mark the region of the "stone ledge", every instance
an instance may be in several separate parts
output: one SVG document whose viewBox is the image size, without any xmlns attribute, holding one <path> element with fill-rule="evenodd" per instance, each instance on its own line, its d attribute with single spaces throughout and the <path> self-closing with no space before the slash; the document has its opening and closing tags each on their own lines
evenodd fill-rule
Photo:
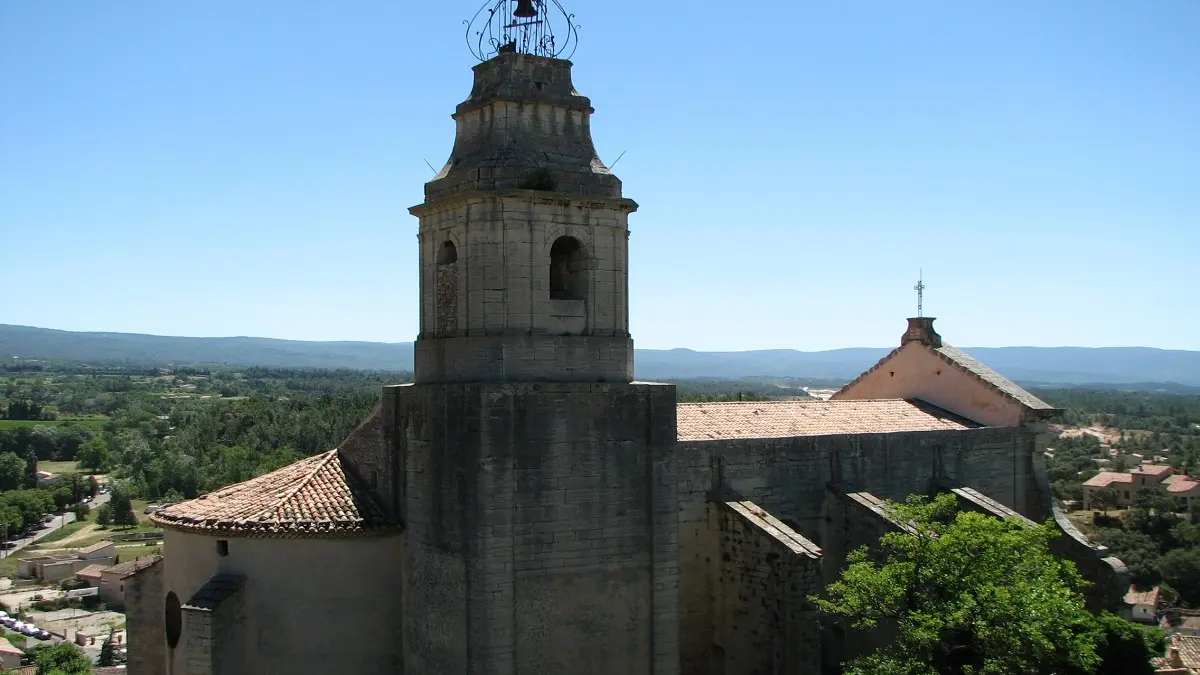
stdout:
<svg viewBox="0 0 1200 675">
<path fill-rule="evenodd" d="M 506 188 L 494 190 L 482 190 L 476 189 L 466 190 L 430 199 L 409 209 L 411 214 L 418 217 L 423 217 L 445 211 L 465 203 L 480 203 L 505 199 L 512 200 L 520 199 L 535 204 L 544 204 L 593 208 L 607 208 L 629 213 L 636 212 L 639 206 L 634 200 L 623 197 L 586 196 L 563 192 L 553 192 L 514 188 Z"/>
</svg>

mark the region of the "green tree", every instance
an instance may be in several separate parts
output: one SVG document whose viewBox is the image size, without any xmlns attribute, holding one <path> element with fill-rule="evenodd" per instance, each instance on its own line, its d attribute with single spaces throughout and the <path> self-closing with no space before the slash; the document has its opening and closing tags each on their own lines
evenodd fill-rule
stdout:
<svg viewBox="0 0 1200 675">
<path fill-rule="evenodd" d="M 104 504 L 97 509 L 96 519 L 96 523 L 102 527 L 106 527 L 112 524 L 113 520 L 113 514 L 112 507 L 108 504 Z"/>
<path fill-rule="evenodd" d="M 97 666 L 104 667 L 110 667 L 115 665 L 115 657 L 113 644 L 114 638 L 114 634 L 110 631 L 109 635 L 102 645 L 98 659 Z"/>
<path fill-rule="evenodd" d="M 37 470 L 38 459 L 36 453 L 32 448 L 28 448 L 25 457 L 26 466 L 25 481 L 25 487 L 28 489 L 37 488 Z"/>
<path fill-rule="evenodd" d="M 1178 549 L 1168 552 L 1160 558 L 1158 564 L 1164 581 L 1177 591 L 1182 600 L 1192 606 L 1200 605 L 1200 547 Z"/>
<path fill-rule="evenodd" d="M 1157 540 L 1143 533 L 1114 528 L 1097 528 L 1092 536 L 1095 541 L 1111 549 L 1120 560 L 1125 563 L 1130 571 L 1132 583 L 1143 586 L 1157 584 L 1161 578 L 1159 566 L 1160 549 Z"/>
<path fill-rule="evenodd" d="M 114 489 L 111 495 L 112 514 L 113 522 L 120 527 L 131 527 L 136 526 L 138 522 L 136 515 L 133 510 L 131 498 L 125 490 L 121 489 Z"/>
<path fill-rule="evenodd" d="M 827 598 L 811 598 L 823 612 L 845 620 L 858 629 L 870 629 L 882 624 L 896 626 L 896 639 L 877 651 L 850 662 L 846 673 L 862 675 L 936 675 L 968 672 L 1001 675 L 1031 673 L 1093 672 L 1101 663 L 1096 649 L 1104 635 L 1086 608 L 1080 590 L 1085 585 L 1072 565 L 1051 555 L 1048 542 L 1057 534 L 1049 524 L 1027 527 L 1016 521 L 1004 521 L 976 513 L 958 512 L 953 495 L 942 495 L 931 501 L 914 496 L 905 504 L 889 504 L 898 521 L 911 523 L 911 531 L 887 533 L 881 540 L 882 561 L 874 562 L 866 548 L 852 552 L 841 578 L 827 588 Z"/>
<path fill-rule="evenodd" d="M 1153 675 L 1156 669 L 1152 662 L 1152 658 L 1163 655 L 1166 648 L 1166 640 L 1163 632 L 1155 628 L 1137 625 L 1105 611 L 1095 620 L 1101 632 L 1096 651 L 1101 658 L 1101 664 L 1093 675 Z"/>
<path fill-rule="evenodd" d="M 97 437 L 84 444 L 80 449 L 77 456 L 78 466 L 82 469 L 95 473 L 99 473 L 108 469 L 111 458 L 111 453 L 106 442 L 103 438 Z"/>
<path fill-rule="evenodd" d="M 1119 497 L 1117 490 L 1111 487 L 1104 487 L 1093 492 L 1092 497 L 1094 504 L 1100 506 L 1103 513 L 1107 515 L 1108 509 L 1115 507 L 1118 503 Z"/>
<path fill-rule="evenodd" d="M 86 520 L 90 512 L 89 508 L 86 504 L 80 503 L 76 503 L 71 509 L 77 521 L 82 522 Z"/>
<path fill-rule="evenodd" d="M 11 452 L 0 453 L 0 491 L 18 490 L 24 486 L 26 470 L 26 461 L 16 454 Z"/>
<path fill-rule="evenodd" d="M 37 651 L 35 663 L 35 675 L 87 675 L 92 672 L 90 660 L 78 646 L 68 642 L 63 642 Z"/>
<path fill-rule="evenodd" d="M 0 505 L 0 535 L 7 535 L 7 537 L 11 537 L 20 531 L 24 525 L 21 512 L 17 507 L 8 504 Z"/>
</svg>

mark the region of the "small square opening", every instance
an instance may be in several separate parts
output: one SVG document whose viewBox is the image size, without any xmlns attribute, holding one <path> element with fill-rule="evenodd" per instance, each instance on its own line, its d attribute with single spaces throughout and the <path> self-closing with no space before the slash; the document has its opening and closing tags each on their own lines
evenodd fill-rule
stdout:
<svg viewBox="0 0 1200 675">
<path fill-rule="evenodd" d="M 217 540 L 217 549 L 218 555 L 224 557 L 229 555 L 229 544 L 227 540 Z"/>
</svg>

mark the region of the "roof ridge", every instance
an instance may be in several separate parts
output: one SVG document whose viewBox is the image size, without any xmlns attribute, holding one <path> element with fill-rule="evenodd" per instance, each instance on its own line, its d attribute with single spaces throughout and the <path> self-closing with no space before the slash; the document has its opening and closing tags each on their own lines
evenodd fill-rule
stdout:
<svg viewBox="0 0 1200 675">
<path fill-rule="evenodd" d="M 338 449 L 335 448 L 326 452 L 320 459 L 304 478 L 299 481 L 281 497 L 273 502 L 271 505 L 255 513 L 251 516 L 242 520 L 252 520 L 260 518 L 274 510 L 278 510 L 292 498 L 301 490 L 305 488 L 320 471 L 329 463 L 330 459 L 338 454 Z"/>
<path fill-rule="evenodd" d="M 956 368 L 968 374 L 991 390 L 995 391 L 1027 408 L 1037 409 L 1036 403 L 1050 410 L 1054 408 L 997 371 L 965 351 L 949 343 L 943 342 L 941 346 L 936 348 L 929 347 L 939 358 Z M 1025 400 L 1011 391 L 1006 387 L 983 376 L 980 370 L 986 371 L 1026 395 L 1032 400 Z M 946 353 L 944 349 L 951 350 L 957 357 Z"/>
<path fill-rule="evenodd" d="M 898 397 L 878 397 L 858 399 L 822 399 L 818 398 L 786 399 L 779 399 L 760 401 L 716 401 L 694 402 L 683 402 L 677 403 L 677 407 L 688 406 L 725 405 L 780 405 L 813 404 L 819 405 L 832 404 L 839 404 L 844 405 L 868 402 L 902 402 L 912 400 L 918 400 L 907 397 L 896 396 Z"/>
</svg>

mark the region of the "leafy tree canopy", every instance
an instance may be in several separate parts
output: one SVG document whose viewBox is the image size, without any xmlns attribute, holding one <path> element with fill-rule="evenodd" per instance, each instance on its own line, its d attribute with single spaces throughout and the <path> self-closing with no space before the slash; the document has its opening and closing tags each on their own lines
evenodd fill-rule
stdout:
<svg viewBox="0 0 1200 675">
<path fill-rule="evenodd" d="M 91 662 L 81 648 L 69 642 L 62 642 L 49 647 L 38 649 L 35 660 L 35 675 L 88 675 L 91 671 Z"/>
<path fill-rule="evenodd" d="M 882 624 L 898 628 L 895 641 L 846 665 L 848 673 L 859 675 L 1024 675 L 1032 673 L 1079 675 L 1101 672 L 1110 651 L 1148 662 L 1146 640 L 1127 638 L 1125 624 L 1110 624 L 1117 617 L 1099 619 L 1087 611 L 1080 591 L 1085 584 L 1071 564 L 1050 554 L 1049 541 L 1058 533 L 1049 525 L 1029 526 L 976 513 L 958 512 L 954 496 L 945 494 L 932 500 L 914 496 L 903 504 L 889 504 L 898 520 L 912 524 L 911 531 L 889 533 L 882 538 L 879 558 L 874 560 L 865 548 L 852 553 L 840 580 L 827 587 L 827 596 L 811 598 L 825 613 L 843 619 L 856 628 L 870 629 Z"/>
</svg>

